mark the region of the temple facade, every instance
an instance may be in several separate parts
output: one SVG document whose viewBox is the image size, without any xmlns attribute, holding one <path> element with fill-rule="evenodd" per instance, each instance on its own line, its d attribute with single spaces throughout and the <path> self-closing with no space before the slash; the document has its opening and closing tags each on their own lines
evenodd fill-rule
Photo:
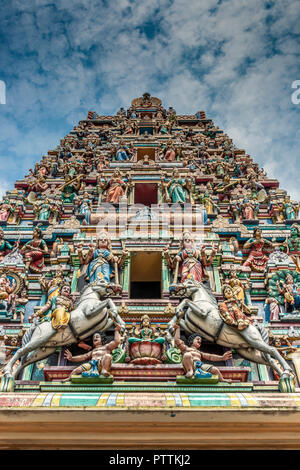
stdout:
<svg viewBox="0 0 300 470">
<path fill-rule="evenodd" d="M 173 107 L 165 108 L 161 100 L 146 93 L 142 97 L 134 99 L 128 109 L 121 108 L 115 116 L 103 116 L 91 111 L 21 180 L 4 197 L 0 207 L 0 339 L 1 371 L 0 414 L 0 448 L 188 448 L 298 448 L 300 388 L 300 245 L 299 204 L 242 149 L 237 148 L 232 140 L 202 110 L 190 115 L 179 115 Z"/>
</svg>

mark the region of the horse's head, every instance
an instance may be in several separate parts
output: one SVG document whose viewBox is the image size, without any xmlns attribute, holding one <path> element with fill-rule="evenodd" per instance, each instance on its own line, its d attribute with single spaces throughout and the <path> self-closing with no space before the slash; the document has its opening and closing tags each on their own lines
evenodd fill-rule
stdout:
<svg viewBox="0 0 300 470">
<path fill-rule="evenodd" d="M 122 291 L 122 289 L 121 285 L 119 285 L 111 283 L 106 282 L 104 279 L 97 279 L 97 280 L 93 282 L 90 286 L 91 286 L 93 291 L 98 293 L 97 294 L 102 298 L 104 298 L 112 296 L 120 295 Z"/>
<path fill-rule="evenodd" d="M 187 280 L 182 283 L 178 284 L 172 284 L 169 289 L 171 294 L 175 295 L 179 297 L 184 297 L 188 298 L 192 297 L 193 294 L 199 290 L 199 283 L 193 280 Z"/>
</svg>

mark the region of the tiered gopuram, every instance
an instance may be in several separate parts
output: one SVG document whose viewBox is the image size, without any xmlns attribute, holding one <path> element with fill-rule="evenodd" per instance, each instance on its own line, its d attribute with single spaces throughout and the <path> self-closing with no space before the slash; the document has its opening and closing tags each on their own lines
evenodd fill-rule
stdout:
<svg viewBox="0 0 300 470">
<path fill-rule="evenodd" d="M 134 99 L 128 109 L 121 108 L 115 116 L 103 116 L 91 111 L 21 180 L 4 196 L 0 209 L 0 320 L 1 380 L 0 409 L 59 409 L 130 410 L 204 410 L 267 410 L 275 407 L 292 412 L 300 406 L 300 244 L 299 205 L 261 168 L 201 111 L 191 115 L 178 115 L 173 107 L 165 108 L 160 100 L 146 93 L 140 98 Z"/>
</svg>

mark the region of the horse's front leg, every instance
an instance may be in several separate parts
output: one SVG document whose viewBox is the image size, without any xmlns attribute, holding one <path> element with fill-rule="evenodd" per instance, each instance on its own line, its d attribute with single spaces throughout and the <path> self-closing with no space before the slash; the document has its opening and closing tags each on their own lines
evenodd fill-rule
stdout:
<svg viewBox="0 0 300 470">
<path fill-rule="evenodd" d="M 189 299 L 186 299 L 187 302 L 186 303 L 189 308 L 197 315 L 203 318 L 207 316 L 209 312 L 210 311 L 206 311 L 206 312 L 197 305 L 196 303 Z"/>
<path fill-rule="evenodd" d="M 85 309 L 84 309 L 86 317 L 89 318 L 91 318 L 101 312 L 103 309 L 108 307 L 110 299 L 106 299 L 102 301 L 99 301 L 96 305 L 96 306 L 91 307 L 90 308 L 88 304 Z"/>
<path fill-rule="evenodd" d="M 108 305 L 113 317 L 116 322 L 117 323 L 122 326 L 123 330 L 125 328 L 125 324 L 118 313 L 118 310 L 116 306 L 112 300 L 112 299 L 109 298 L 108 301 Z"/>
</svg>

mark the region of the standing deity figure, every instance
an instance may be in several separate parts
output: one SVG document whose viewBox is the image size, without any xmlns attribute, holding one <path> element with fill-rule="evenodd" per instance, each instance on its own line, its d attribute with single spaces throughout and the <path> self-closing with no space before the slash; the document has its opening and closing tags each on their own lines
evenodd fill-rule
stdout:
<svg viewBox="0 0 300 470">
<path fill-rule="evenodd" d="M 256 200 L 249 200 L 248 198 L 244 198 L 244 199 L 241 205 L 241 209 L 243 217 L 243 219 L 248 220 L 256 220 L 258 215 L 259 207 L 259 202 Z"/>
<path fill-rule="evenodd" d="M 118 347 L 121 341 L 120 332 L 122 326 L 118 325 L 115 327 L 114 340 L 105 345 L 102 342 L 103 335 L 99 332 L 95 332 L 93 335 L 93 349 L 85 354 L 73 357 L 69 350 L 65 350 L 65 358 L 71 362 L 75 362 L 90 361 L 75 368 L 70 375 L 65 381 L 70 379 L 73 375 L 81 374 L 85 376 L 95 377 L 102 376 L 106 377 L 110 376 L 112 361 L 112 351 Z"/>
<path fill-rule="evenodd" d="M 280 306 L 278 301 L 275 297 L 271 296 L 273 297 L 269 297 L 265 300 L 264 307 L 265 315 L 265 319 L 267 322 L 272 321 L 280 321 Z"/>
<path fill-rule="evenodd" d="M 112 176 L 107 182 L 105 179 L 103 183 L 99 177 L 99 184 L 103 191 L 105 198 L 105 202 L 110 202 L 117 205 L 122 197 L 126 196 L 132 184 L 131 178 L 128 174 L 128 178 L 122 179 L 121 172 L 117 169 L 115 169 Z"/>
<path fill-rule="evenodd" d="M 246 249 L 250 248 L 250 252 L 247 259 L 243 265 L 250 268 L 254 271 L 259 272 L 263 272 L 265 269 L 268 260 L 268 256 L 264 252 L 265 247 L 273 247 L 273 243 L 261 237 L 261 229 L 257 227 L 254 231 L 254 238 L 249 239 L 245 244 L 244 247 Z"/>
<path fill-rule="evenodd" d="M 121 267 L 124 262 L 127 255 L 127 251 L 123 250 L 121 258 L 119 258 L 112 253 L 111 244 L 110 240 L 107 234 L 104 232 L 98 237 L 96 250 L 93 244 L 90 244 L 88 253 L 84 256 L 80 246 L 78 250 L 78 254 L 81 265 L 87 265 L 87 268 L 85 272 L 85 279 L 89 282 L 93 282 L 99 277 L 104 278 L 106 282 L 110 283 L 114 275 L 117 282 L 118 278 L 118 268 Z"/>
<path fill-rule="evenodd" d="M 287 247 L 287 252 L 292 260 L 295 264 L 298 272 L 300 272 L 300 229 L 299 225 L 295 224 L 294 223 L 291 227 L 290 232 L 290 237 L 286 239 L 285 243 L 286 249 Z"/>
<path fill-rule="evenodd" d="M 285 282 L 281 281 L 277 281 L 276 284 L 278 292 L 283 295 L 284 299 L 284 303 L 286 312 L 291 312 L 300 308 L 300 290 L 299 286 L 295 284 L 292 274 L 287 273 Z"/>
<path fill-rule="evenodd" d="M 84 192 L 83 197 L 82 197 L 77 201 L 79 213 L 80 215 L 84 215 L 84 223 L 85 225 L 89 225 L 90 224 L 91 208 L 90 196 L 89 195 L 87 192 Z"/>
<path fill-rule="evenodd" d="M 196 248 L 189 232 L 184 232 L 183 238 L 182 247 L 173 260 L 171 260 L 168 247 L 164 249 L 166 260 L 171 269 L 175 269 L 174 282 L 176 284 L 178 270 L 179 268 L 179 274 L 182 282 L 188 279 L 193 279 L 198 282 L 202 282 L 207 280 L 208 276 L 205 269 L 206 266 L 210 266 L 216 253 L 215 249 L 211 250 L 210 256 L 206 255 L 204 247 L 200 250 Z"/>
<path fill-rule="evenodd" d="M 44 255 L 48 253 L 48 248 L 46 243 L 42 237 L 42 231 L 39 227 L 35 227 L 33 234 L 33 239 L 29 241 L 21 248 L 20 252 L 24 253 L 24 257 L 25 263 L 27 269 L 34 273 L 41 273 L 44 267 Z"/>
<path fill-rule="evenodd" d="M 242 300 L 241 300 L 235 295 L 234 290 L 230 285 L 225 284 L 223 287 L 223 295 L 225 300 L 219 304 L 219 311 L 221 317 L 227 325 L 235 327 L 239 330 L 243 330 L 248 327 L 252 320 L 248 317 L 252 314 L 251 313 L 250 309 L 246 306 Z"/>
<path fill-rule="evenodd" d="M 200 351 L 201 343 L 202 342 L 201 337 L 197 334 L 191 335 L 188 339 L 188 346 L 180 338 L 180 327 L 177 323 L 174 324 L 175 332 L 174 341 L 175 339 L 175 344 L 180 350 L 183 355 L 182 359 L 182 363 L 185 373 L 185 378 L 209 378 L 212 374 L 217 375 L 220 382 L 231 382 L 231 379 L 225 379 L 218 368 L 211 364 L 204 364 L 203 360 L 219 362 L 228 360 L 232 358 L 232 354 L 229 350 L 221 356 L 213 354 L 204 353 Z"/>
<path fill-rule="evenodd" d="M 12 307 L 13 315 L 13 319 L 16 320 L 20 317 L 20 323 L 23 324 L 24 322 L 25 313 L 26 309 L 26 306 L 29 300 L 28 297 L 26 289 L 22 289 L 20 295 L 15 297 L 13 301 L 13 309 Z"/>
</svg>

